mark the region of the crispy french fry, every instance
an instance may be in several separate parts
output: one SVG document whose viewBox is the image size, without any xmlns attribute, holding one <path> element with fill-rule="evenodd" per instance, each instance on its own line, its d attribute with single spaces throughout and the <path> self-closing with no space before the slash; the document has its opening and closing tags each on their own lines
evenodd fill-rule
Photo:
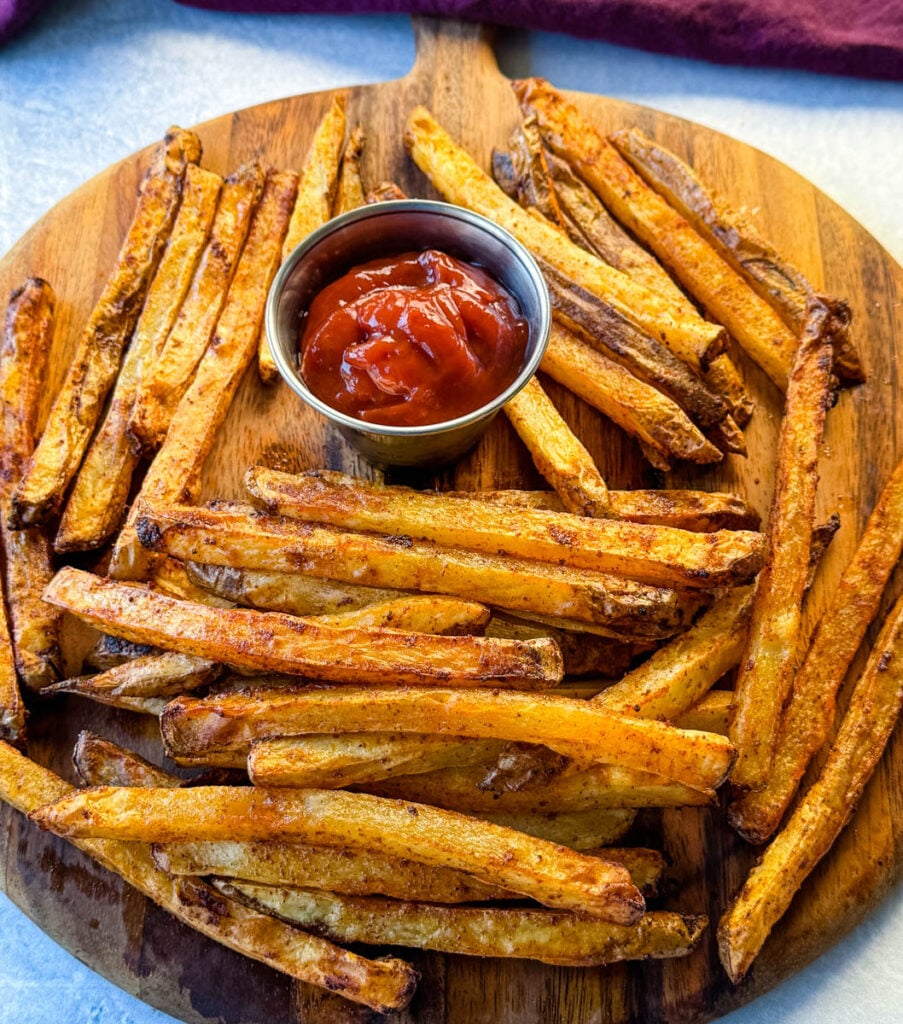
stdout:
<svg viewBox="0 0 903 1024">
<path fill-rule="evenodd" d="M 743 279 L 658 193 L 651 189 L 592 124 L 546 82 L 539 79 L 527 79 L 512 84 L 523 110 L 536 116 L 547 145 L 569 162 L 624 226 L 649 247 L 685 287 L 765 371 L 778 387 L 785 390 L 797 339 L 768 304 L 755 293 Z"/>
<path fill-rule="evenodd" d="M 297 176 L 292 172 L 268 172 L 260 202 L 254 211 L 247 237 L 212 338 L 188 390 L 183 395 L 171 419 L 165 441 L 147 471 L 139 495 L 117 539 L 110 562 L 110 574 L 119 578 L 142 578 L 147 575 L 153 561 L 139 542 L 133 525 L 143 502 L 190 499 L 196 493 L 203 463 L 212 446 L 217 429 L 223 421 L 247 366 L 253 358 L 268 289 L 277 267 L 290 212 L 297 190 Z"/>
<path fill-rule="evenodd" d="M 24 743 L 27 712 L 19 688 L 14 652 L 4 603 L 0 598 L 0 738 L 16 744 Z"/>
<path fill-rule="evenodd" d="M 225 599 L 194 583 L 190 578 L 183 563 L 171 558 L 163 558 L 156 562 L 151 582 L 154 588 L 170 596 L 216 607 L 230 608 L 235 606 L 236 602 Z"/>
<path fill-rule="evenodd" d="M 779 442 L 776 486 L 768 529 L 770 559 L 757 584 L 747 642 L 737 677 L 735 710 L 730 737 L 739 750 L 731 781 L 739 791 L 763 789 L 770 774 L 781 710 L 791 688 L 797 665 L 796 657 L 800 640 L 801 606 L 809 570 L 819 454 L 829 394 L 832 357 L 830 341 L 825 331 L 828 312 L 823 308 L 815 308 L 799 345 L 789 383 Z"/>
<path fill-rule="evenodd" d="M 683 216 L 742 274 L 757 293 L 774 307 L 788 325 L 797 333 L 803 331 L 809 303 L 817 297 L 831 308 L 837 324 L 831 331 L 835 371 L 843 378 L 852 382 L 864 381 L 864 372 L 859 355 L 849 336 L 850 310 L 843 300 L 819 296 L 800 270 L 780 255 L 758 232 L 743 214 L 733 210 L 705 186 L 693 170 L 673 153 L 644 134 L 638 127 L 613 132 L 610 141 L 642 177 Z"/>
<path fill-rule="evenodd" d="M 166 747 L 174 760 L 192 759 L 218 752 L 246 754 L 254 740 L 313 733 L 371 732 L 421 732 L 542 744 L 582 762 L 598 762 L 650 773 L 702 790 L 717 788 L 732 764 L 733 750 L 725 738 L 678 730 L 661 722 L 629 716 L 579 700 L 512 691 L 462 690 L 416 687 L 394 690 L 370 690 L 339 687 L 328 690 L 272 690 L 250 695 L 236 694 L 204 699 L 177 697 L 166 707 L 161 726 Z"/>
<path fill-rule="evenodd" d="M 541 217 L 533 217 L 506 196 L 465 150 L 458 146 L 424 107 L 415 107 L 408 116 L 404 140 L 410 155 L 445 199 L 474 210 L 493 219 L 540 256 L 595 294 L 616 306 L 622 313 L 658 336 L 667 338 L 669 344 L 695 355 L 696 361 L 716 355 L 723 345 L 723 332 L 721 328 L 698 317 L 686 318 L 683 304 L 676 306 L 671 300 L 651 291 L 572 243 L 562 231 Z"/>
<path fill-rule="evenodd" d="M 121 638 L 112 636 L 108 634 L 101 634 L 85 655 L 82 667 L 93 669 L 99 672 L 103 672 L 136 658 L 162 653 L 159 649 L 148 645 L 132 643 Z"/>
<path fill-rule="evenodd" d="M 49 539 L 39 527 L 12 531 L 8 525 L 12 495 L 33 449 L 40 398 L 53 338 L 55 297 L 49 283 L 32 277 L 11 295 L 5 318 L 0 353 L 0 531 L 4 554 L 3 569 L 15 668 L 4 667 L 0 701 L 9 739 L 21 734 L 25 718 L 15 674 L 29 689 L 40 689 L 59 678 L 62 661 L 59 644 L 60 614 L 41 601 L 41 592 L 53 574 Z"/>
<path fill-rule="evenodd" d="M 133 785 L 154 786 L 179 785 L 181 780 L 164 771 L 133 752 L 127 751 L 115 744 L 87 730 L 82 730 L 78 735 L 73 751 L 73 763 L 81 779 L 88 785 Z"/>
<path fill-rule="evenodd" d="M 339 176 L 339 168 L 345 133 L 344 97 L 334 97 L 328 110 L 315 131 L 300 179 L 295 203 L 284 241 L 282 253 L 283 260 L 310 234 L 330 219 Z M 278 379 L 279 374 L 267 340 L 265 331 L 261 329 L 259 334 L 258 355 L 258 369 L 263 383 L 272 383 Z"/>
<path fill-rule="evenodd" d="M 836 589 L 830 605 L 816 627 L 807 654 L 795 678 L 791 698 L 782 718 L 772 772 L 763 790 L 748 793 L 733 803 L 729 811 L 730 823 L 751 842 L 764 842 L 777 828 L 811 759 L 826 741 L 834 719 L 836 695 L 868 627 L 876 615 L 883 590 L 903 551 L 903 463 L 898 465 L 877 501 L 856 551 Z"/>
<path fill-rule="evenodd" d="M 490 616 L 490 610 L 485 606 L 476 602 L 436 595 L 410 595 L 387 601 L 375 603 L 361 609 L 341 611 L 314 617 L 324 625 L 340 628 L 390 628 L 396 630 L 444 635 L 478 634 L 483 632 Z"/>
<path fill-rule="evenodd" d="M 574 514 L 592 516 L 607 516 L 609 503 L 607 486 L 590 454 L 570 429 L 535 376 L 518 394 L 505 405 L 504 411 L 515 430 L 529 450 L 537 469 L 558 493 L 566 509 Z"/>
<path fill-rule="evenodd" d="M 644 902 L 625 868 L 492 824 L 432 807 L 337 790 L 259 790 L 253 787 L 209 786 L 188 789 L 100 787 L 73 793 L 34 811 L 28 816 L 41 827 L 68 838 L 100 838 L 152 842 L 185 842 L 199 838 L 298 841 L 382 852 L 464 871 L 480 880 L 519 892 L 551 907 L 579 909 L 592 916 L 629 925 L 643 916 Z"/>
<path fill-rule="evenodd" d="M 734 691 L 724 690 L 711 690 L 695 705 L 678 716 L 673 723 L 680 728 L 710 732 L 728 736 L 730 718 L 733 708 Z"/>
<path fill-rule="evenodd" d="M 333 215 L 338 215 L 365 205 L 366 201 L 361 175 L 360 162 L 366 142 L 366 134 L 362 125 L 358 124 L 351 132 L 343 149 L 335 199 L 333 205 Z"/>
<path fill-rule="evenodd" d="M 313 474 L 294 476 L 255 465 L 246 474 L 246 486 L 255 499 L 269 511 L 306 520 L 393 535 L 406 535 L 448 546 L 458 546 L 491 554 L 501 553 L 603 572 L 611 572 L 658 586 L 712 587 L 738 585 L 753 579 L 764 561 L 764 538 L 752 531 L 725 531 L 703 534 L 663 527 L 593 519 L 565 513 L 522 509 L 515 524 L 505 509 L 488 503 L 460 498 L 446 499 L 440 494 L 359 482 L 355 487 L 334 484 Z"/>
<path fill-rule="evenodd" d="M 903 701 L 903 598 L 888 615 L 865 668 L 856 685 L 825 764 L 817 780 L 806 793 L 781 832 L 775 838 L 720 921 L 718 932 L 719 952 L 723 966 L 734 984 L 743 978 L 776 922 L 782 917 L 801 884 L 833 844 L 851 816 L 896 724 Z"/>
<path fill-rule="evenodd" d="M 245 242 L 253 213 L 263 191 L 266 176 L 260 164 L 250 163 L 228 176 L 223 182 L 209 239 L 200 258 L 176 319 L 155 355 L 153 373 L 145 374 L 139 384 L 129 416 L 128 430 L 131 447 L 148 453 L 159 447 L 180 399 L 184 394 L 214 330 Z"/>
<path fill-rule="evenodd" d="M 70 693 L 116 697 L 167 697 L 191 691 L 207 684 L 218 676 L 222 667 L 212 660 L 165 651 L 161 653 L 137 658 L 98 674 L 71 678 L 46 688 L 46 694 Z"/>
<path fill-rule="evenodd" d="M 309 890 L 303 891 L 235 882 L 216 884 L 227 895 L 248 898 L 253 905 L 284 920 L 325 933 L 336 941 L 410 946 L 457 954 L 531 959 L 572 966 L 591 966 L 636 959 L 656 959 L 687 955 L 699 941 L 708 919 L 658 911 L 645 915 L 637 925 L 629 927 L 598 922 L 575 915 L 532 909 L 434 907 L 421 903 L 392 901 L 375 897 L 353 897 Z"/>
<path fill-rule="evenodd" d="M 383 181 L 378 184 L 372 189 L 368 191 L 366 198 L 366 203 L 371 204 L 377 202 L 381 202 L 397 200 L 402 200 L 408 198 L 405 192 L 396 183 L 389 181 Z"/>
<path fill-rule="evenodd" d="M 644 453 L 657 469 L 667 469 L 674 458 L 705 464 L 720 461 L 723 454 L 710 443 L 682 409 L 671 399 L 589 345 L 578 335 L 557 323 L 553 323 L 548 346 L 541 364 L 541 369 L 610 419 L 641 444 Z"/>
<path fill-rule="evenodd" d="M 85 550 L 99 547 L 116 531 L 123 517 L 133 474 L 138 464 L 138 456 L 133 450 L 127 433 L 130 415 L 141 380 L 153 368 L 156 376 L 156 357 L 175 319 L 190 282 L 193 271 L 209 232 L 222 182 L 220 177 L 195 165 L 189 165 L 186 170 L 182 201 L 165 250 L 149 287 L 146 300 L 130 340 L 100 428 L 95 436 L 79 469 L 60 522 L 54 545 L 58 552 Z"/>
<path fill-rule="evenodd" d="M 11 525 L 16 528 L 43 523 L 59 508 L 66 489 L 77 470 L 119 368 L 123 347 L 137 320 L 150 281 L 157 266 L 176 215 L 185 168 L 200 159 L 200 142 L 195 134 L 172 127 L 155 151 L 139 192 L 136 210 L 116 263 L 83 332 L 32 459 L 13 496 L 10 515 Z"/>
<path fill-rule="evenodd" d="M 542 615 L 574 621 L 610 636 L 652 638 L 672 635 L 685 627 L 700 606 L 693 597 L 608 575 L 538 562 L 443 547 L 405 538 L 403 542 L 370 534 L 350 533 L 279 518 L 196 508 L 156 509 L 142 520 L 156 529 L 143 528 L 143 537 L 157 549 L 183 559 L 252 569 L 292 573 L 300 568 L 304 573 L 374 587 L 394 587 L 444 593 L 538 617 Z"/>
<path fill-rule="evenodd" d="M 44 594 L 45 599 L 103 630 L 140 643 L 157 644 L 174 651 L 262 671 L 276 671 L 316 679 L 351 682 L 390 683 L 434 682 L 482 686 L 546 687 L 560 681 L 562 670 L 560 655 L 552 640 L 517 642 L 466 636 L 457 637 L 409 634 L 391 630 L 333 628 L 303 618 L 246 609 L 222 609 L 174 599 L 139 586 L 117 583 L 68 566 L 58 572 Z M 336 650 L 342 650 L 342 659 L 336 659 Z"/>
<path fill-rule="evenodd" d="M 618 841 L 628 832 L 635 819 L 636 811 L 632 809 L 601 809 L 595 808 L 589 811 L 514 814 L 506 812 L 497 812 L 481 815 L 487 821 L 578 850 L 587 851 Z"/>
<path fill-rule="evenodd" d="M 215 941 L 300 980 L 328 988 L 382 1013 L 405 1006 L 410 999 L 416 984 L 416 972 L 402 960 L 389 958 L 373 961 L 336 947 L 331 943 L 232 901 L 197 878 L 169 877 L 154 864 L 148 845 L 99 840 L 75 840 L 73 844 L 180 920 Z M 68 783 L 0 742 L 0 798 L 25 814 L 74 791 Z"/>
</svg>

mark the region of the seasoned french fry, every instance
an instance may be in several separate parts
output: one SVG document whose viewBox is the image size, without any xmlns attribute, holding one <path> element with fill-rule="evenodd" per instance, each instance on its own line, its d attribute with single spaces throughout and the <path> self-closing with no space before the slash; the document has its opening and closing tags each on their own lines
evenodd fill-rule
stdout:
<svg viewBox="0 0 903 1024">
<path fill-rule="evenodd" d="M 851 816 L 896 724 L 903 701 L 903 603 L 900 599 L 889 614 L 854 691 L 825 764 L 818 779 L 806 793 L 781 832 L 775 838 L 720 921 L 718 933 L 720 959 L 732 982 L 738 983 L 746 973 L 776 922 L 782 917 L 801 884 L 833 844 Z"/>
<path fill-rule="evenodd" d="M 222 598 L 199 586 L 190 579 L 183 563 L 171 558 L 163 558 L 156 562 L 151 582 L 154 588 L 170 596 L 216 607 L 230 608 L 235 606 L 235 602 Z"/>
<path fill-rule="evenodd" d="M 87 730 L 82 730 L 78 736 L 73 751 L 73 763 L 81 779 L 88 785 L 132 785 L 155 786 L 179 785 L 181 780 L 171 775 L 137 755 Z"/>
<path fill-rule="evenodd" d="M 24 742 L 27 713 L 19 688 L 13 647 L 4 603 L 0 599 L 0 738 L 18 744 Z"/>
<path fill-rule="evenodd" d="M 334 97 L 329 109 L 316 129 L 300 178 L 297 197 L 285 237 L 282 253 L 283 260 L 310 234 L 329 220 L 332 214 L 333 201 L 336 194 L 340 161 L 345 133 L 344 97 Z M 271 383 L 278 379 L 279 373 L 268 344 L 265 331 L 259 331 L 258 368 L 263 383 Z"/>
<path fill-rule="evenodd" d="M 483 632 L 490 616 L 490 611 L 486 606 L 471 601 L 434 595 L 411 595 L 376 603 L 360 609 L 342 611 L 313 617 L 324 625 L 340 628 L 388 628 L 404 631 L 445 635 L 479 634 Z"/>
<path fill-rule="evenodd" d="M 608 636 L 654 638 L 672 635 L 686 626 L 700 605 L 690 596 L 608 575 L 521 559 L 478 553 L 406 539 L 402 542 L 369 534 L 350 533 L 273 517 L 194 508 L 157 509 L 142 520 L 156 529 L 142 528 L 145 540 L 179 559 L 289 573 L 301 568 L 304 573 L 374 587 L 393 587 L 454 595 L 537 617 L 543 615 L 579 622 Z"/>
<path fill-rule="evenodd" d="M 658 586 L 711 587 L 739 585 L 752 579 L 765 561 L 762 535 L 747 531 L 723 531 L 707 534 L 523 508 L 514 524 L 506 510 L 488 503 L 460 498 L 446 499 L 440 494 L 359 482 L 355 487 L 332 484 L 329 479 L 310 474 L 295 476 L 255 465 L 246 474 L 246 486 L 255 499 L 269 511 L 293 517 L 355 529 L 410 536 L 448 546 L 458 546 L 491 554 L 501 553 L 603 572 L 611 572 Z"/>
<path fill-rule="evenodd" d="M 706 464 L 721 461 L 722 453 L 710 443 L 682 409 L 670 398 L 632 375 L 629 371 L 590 346 L 578 335 L 557 323 L 553 323 L 548 346 L 541 364 L 541 369 L 610 419 L 641 444 L 644 454 L 657 469 L 668 469 L 673 458 Z"/>
<path fill-rule="evenodd" d="M 10 629 L 0 629 L 0 636 L 11 634 L 16 665 L 11 673 L 6 665 L 0 685 L 0 706 L 9 738 L 16 739 L 25 723 L 23 710 L 15 672 L 26 687 L 38 690 L 59 678 L 62 661 L 59 644 L 60 614 L 41 601 L 41 592 L 53 574 L 49 541 L 41 528 L 8 529 L 12 493 L 33 450 L 40 397 L 53 338 L 55 297 L 49 284 L 38 278 L 30 278 L 11 295 L 5 318 L 0 353 L 0 533 L 4 553 L 3 568 Z"/>
<path fill-rule="evenodd" d="M 59 508 L 66 489 L 77 470 L 119 368 L 123 347 L 135 324 L 149 284 L 157 266 L 176 215 L 186 166 L 200 159 L 200 142 L 195 134 L 172 127 L 155 151 L 139 192 L 136 210 L 116 263 L 83 332 L 64 381 L 52 407 L 38 446 L 12 498 L 10 521 L 14 528 L 43 523 Z"/>
<path fill-rule="evenodd" d="M 731 783 L 738 791 L 763 789 L 770 774 L 781 710 L 790 691 L 797 665 L 796 656 L 800 640 L 801 606 L 809 569 L 819 453 L 829 394 L 832 359 L 830 340 L 826 334 L 827 310 L 815 307 L 794 359 L 780 434 L 776 484 L 768 530 L 770 558 L 759 580 L 753 604 L 749 634 L 737 677 L 735 711 L 730 735 L 739 752 Z"/>
<path fill-rule="evenodd" d="M 141 380 L 153 368 L 156 376 L 156 357 L 175 319 L 211 226 L 222 182 L 220 177 L 195 165 L 189 165 L 186 170 L 182 200 L 168 243 L 149 287 L 144 305 L 130 340 L 100 428 L 94 438 L 80 467 L 63 513 L 54 544 L 56 551 L 63 552 L 93 549 L 104 543 L 118 527 L 123 517 L 133 474 L 138 462 L 127 433 L 130 415 Z"/>
<path fill-rule="evenodd" d="M 248 758 L 248 772 L 254 784 L 263 786 L 305 788 L 343 788 L 351 785 L 372 783 L 398 775 L 411 775 L 461 765 L 488 763 L 495 759 L 503 747 L 500 741 L 405 733 L 345 733 L 337 735 L 311 735 L 261 741 L 252 745 Z"/>
<path fill-rule="evenodd" d="M 458 146 L 424 107 L 415 107 L 408 116 L 404 140 L 411 157 L 445 199 L 474 210 L 494 220 L 540 256 L 596 295 L 615 305 L 622 313 L 658 336 L 667 338 L 669 344 L 700 358 L 712 358 L 723 346 L 723 329 L 696 316 L 687 319 L 683 304 L 676 307 L 672 301 L 637 283 L 571 242 L 563 232 L 543 218 L 532 216 L 506 196 L 465 150 Z"/>
<path fill-rule="evenodd" d="M 416 984 L 416 974 L 406 962 L 388 957 L 375 962 L 336 947 L 331 943 L 234 902 L 197 878 L 169 877 L 154 864 L 148 845 L 86 839 L 73 841 L 78 848 L 121 877 L 175 917 L 215 941 L 300 980 L 328 988 L 382 1013 L 405 1006 L 410 999 Z M 74 791 L 70 785 L 49 771 L 24 757 L 5 744 L 0 742 L 0 798 L 26 815 Z"/>
<path fill-rule="evenodd" d="M 734 696 L 733 691 L 727 690 L 710 690 L 699 702 L 676 718 L 674 724 L 680 728 L 716 733 L 724 736 L 728 736 L 730 719 L 732 713 Z"/>
<path fill-rule="evenodd" d="M 358 124 L 351 132 L 343 150 L 335 199 L 333 205 L 333 215 L 338 215 L 365 205 L 366 201 L 361 175 L 360 162 L 366 142 L 366 134 L 362 125 Z"/>
<path fill-rule="evenodd" d="M 754 403 L 746 389 L 743 379 L 737 367 L 726 352 L 715 357 L 710 363 L 703 376 L 704 381 L 711 390 L 725 399 L 734 420 L 740 427 L 745 427 L 750 420 L 755 408 Z"/>
<path fill-rule="evenodd" d="M 560 655 L 553 641 L 541 640 L 520 642 L 465 636 L 437 636 L 388 630 L 333 628 L 308 619 L 246 609 L 222 609 L 174 599 L 135 585 L 122 584 L 67 566 L 59 571 L 45 592 L 45 599 L 103 630 L 140 643 L 152 643 L 174 651 L 262 671 L 284 672 L 313 679 L 377 684 L 427 682 L 483 686 L 545 687 L 560 682 L 562 671 Z M 342 651 L 341 661 L 334 656 L 337 649 Z"/>
<path fill-rule="evenodd" d="M 367 192 L 366 203 L 369 204 L 386 201 L 401 200 L 408 198 L 406 194 L 396 183 L 389 181 L 383 181 Z"/>
<path fill-rule="evenodd" d="M 504 411 L 515 430 L 529 450 L 537 469 L 558 493 L 566 509 L 576 515 L 603 516 L 608 515 L 608 490 L 599 470 L 588 451 L 570 429 L 535 376 L 518 394 L 505 405 Z"/>
<path fill-rule="evenodd" d="M 260 164 L 250 163 L 228 176 L 223 183 L 208 241 L 200 258 L 176 319 L 155 355 L 153 373 L 145 374 L 139 384 L 129 416 L 128 431 L 131 447 L 146 453 L 155 450 L 162 442 L 179 401 L 184 394 L 214 330 L 247 236 L 252 216 L 263 191 L 266 176 Z"/>
<path fill-rule="evenodd" d="M 633 927 L 603 923 L 575 915 L 542 910 L 459 907 L 436 907 L 421 903 L 392 901 L 375 897 L 354 897 L 310 890 L 303 891 L 235 882 L 216 884 L 227 895 L 248 898 L 253 905 L 284 920 L 325 933 L 335 941 L 410 946 L 466 955 L 522 958 L 572 966 L 592 966 L 636 959 L 657 959 L 687 955 L 699 941 L 708 919 L 659 911 L 647 914 Z"/>
<path fill-rule="evenodd" d="M 217 677 L 222 667 L 212 660 L 165 651 L 161 653 L 137 658 L 98 674 L 71 678 L 46 688 L 45 693 L 71 693 L 117 697 L 166 697 L 188 692 L 205 685 Z"/>
<path fill-rule="evenodd" d="M 68 838 L 101 838 L 151 842 L 183 842 L 201 838 L 212 840 L 281 840 L 373 850 L 467 872 L 483 882 L 500 885 L 553 907 L 579 909 L 591 916 L 631 925 L 643 915 L 644 901 L 625 868 L 487 822 L 432 807 L 337 790 L 259 790 L 253 787 L 208 786 L 188 789 L 100 787 L 71 794 L 32 812 L 28 817 L 41 827 Z"/>
<path fill-rule="evenodd" d="M 764 370 L 780 389 L 786 389 L 791 363 L 798 341 L 769 305 L 743 279 L 656 191 L 652 190 L 593 125 L 546 82 L 539 79 L 527 79 L 512 84 L 523 110 L 536 116 L 547 145 L 569 162 L 624 226 L 649 247 L 686 288 Z"/>
<path fill-rule="evenodd" d="M 750 842 L 764 842 L 777 828 L 811 759 L 826 741 L 834 719 L 836 695 L 868 627 L 876 615 L 883 590 L 903 551 L 903 463 L 898 465 L 877 501 L 856 551 L 836 589 L 830 605 L 815 628 L 810 647 L 795 678 L 789 703 L 783 714 L 772 772 L 763 790 L 748 793 L 733 803 L 729 811 L 730 823 Z"/>
<path fill-rule="evenodd" d="M 391 690 L 336 688 L 325 690 L 310 689 L 227 695 L 202 699 L 178 696 L 167 707 L 160 727 L 172 759 L 193 761 L 217 752 L 246 754 L 254 740 L 315 733 L 369 732 L 418 732 L 543 744 L 582 763 L 599 762 L 662 776 L 699 790 L 715 789 L 723 780 L 733 760 L 733 749 L 723 737 L 679 730 L 660 722 L 629 716 L 580 700 L 512 691 L 462 690 L 419 687 Z"/>
<path fill-rule="evenodd" d="M 618 841 L 628 832 L 635 819 L 636 811 L 632 809 L 601 809 L 595 808 L 589 811 L 514 814 L 509 812 L 492 812 L 480 816 L 487 821 L 578 850 L 587 851 Z"/>
<path fill-rule="evenodd" d="M 136 658 L 162 653 L 158 648 L 148 645 L 132 643 L 121 638 L 112 636 L 108 634 L 101 634 L 92 647 L 86 652 L 83 662 L 83 668 L 88 668 L 103 672 Z"/>
<path fill-rule="evenodd" d="M 609 140 L 652 187 L 662 194 L 667 201 L 743 275 L 757 293 L 774 307 L 788 325 L 797 333 L 804 330 L 808 306 L 817 297 L 831 309 L 837 324 L 831 329 L 835 371 L 847 381 L 860 382 L 865 378 L 860 356 L 848 335 L 851 316 L 848 305 L 842 300 L 820 296 L 798 268 L 781 256 L 758 232 L 743 214 L 733 210 L 705 186 L 693 170 L 673 153 L 644 134 L 638 127 L 613 132 Z"/>
<path fill-rule="evenodd" d="M 143 502 L 190 499 L 197 490 L 202 466 L 245 371 L 254 355 L 268 289 L 276 270 L 291 208 L 297 191 L 297 176 L 292 172 L 268 172 L 261 200 L 254 212 L 242 252 L 212 337 L 192 382 L 172 416 L 166 438 L 146 474 L 139 495 L 117 539 L 110 562 L 110 574 L 119 578 L 144 578 L 152 563 L 151 557 L 141 546 L 133 526 Z"/>
</svg>

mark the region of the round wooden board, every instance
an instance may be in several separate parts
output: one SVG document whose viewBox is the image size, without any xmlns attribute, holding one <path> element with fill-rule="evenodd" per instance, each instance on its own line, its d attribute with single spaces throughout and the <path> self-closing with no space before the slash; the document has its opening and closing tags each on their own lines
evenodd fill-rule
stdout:
<svg viewBox="0 0 903 1024">
<path fill-rule="evenodd" d="M 588 970 L 405 952 L 423 974 L 417 996 L 396 1024 L 462 1024 L 699 1021 L 715 1018 L 769 988 L 807 963 L 862 919 L 895 881 L 903 823 L 903 742 L 892 742 L 851 825 L 802 889 L 743 985 L 733 990 L 718 964 L 712 927 L 693 956 L 680 960 Z M 586 94 L 573 95 L 604 131 L 635 123 L 682 155 L 735 206 L 749 207 L 766 236 L 827 291 L 848 297 L 854 310 L 857 340 L 868 370 L 868 384 L 843 393 L 829 417 L 821 463 L 820 518 L 837 510 L 843 523 L 811 596 L 809 611 L 818 612 L 833 589 L 880 488 L 903 451 L 903 420 L 897 407 L 898 363 L 903 364 L 903 272 L 869 235 L 813 186 L 775 160 L 722 134 L 645 108 Z M 373 1020 L 373 1015 L 336 997 L 288 980 L 193 933 L 63 842 L 38 832 L 5 806 L 0 809 L 0 877 L 7 895 L 60 944 L 125 990 L 187 1022 L 345 1022 Z M 483 30 L 476 26 L 419 21 L 416 66 L 403 80 L 346 90 L 349 122 L 362 121 L 369 131 L 363 171 L 369 184 L 392 178 L 413 195 L 434 194 L 404 154 L 401 138 L 405 114 L 416 103 L 425 103 L 455 137 L 486 165 L 493 145 L 503 144 L 517 121 L 517 108 Z M 131 216 L 134 194 L 148 155 L 146 151 L 127 158 L 80 188 L 46 215 L 0 263 L 0 296 L 34 273 L 51 281 L 59 297 L 57 346 L 47 390 L 48 401 L 62 378 L 68 354 L 109 269 Z M 282 386 L 266 391 L 249 372 L 205 469 L 205 495 L 238 496 L 243 469 L 257 459 L 296 469 L 324 465 L 365 474 L 372 472 Z M 664 849 L 673 862 L 663 906 L 717 919 L 756 856 L 727 829 L 722 809 L 646 812 L 633 837 Z M 252 157 L 283 167 L 299 167 L 331 91 L 277 101 L 231 114 L 199 126 L 205 166 L 224 174 Z M 694 467 L 669 474 L 668 485 L 737 490 L 765 514 L 770 500 L 780 397 L 755 366 L 740 360 L 758 408 L 747 432 L 751 455 L 705 471 Z M 71 700 L 33 708 L 30 753 L 71 779 L 70 753 L 77 730 L 88 726 L 159 760 L 161 750 L 155 721 Z M 625 437 L 588 407 L 548 381 L 552 396 L 614 487 L 664 486 Z M 508 424 L 500 418 L 473 454 L 428 483 L 465 489 L 540 484 L 530 461 Z M 901 589 L 898 573 L 887 595 L 888 601 Z"/>
</svg>

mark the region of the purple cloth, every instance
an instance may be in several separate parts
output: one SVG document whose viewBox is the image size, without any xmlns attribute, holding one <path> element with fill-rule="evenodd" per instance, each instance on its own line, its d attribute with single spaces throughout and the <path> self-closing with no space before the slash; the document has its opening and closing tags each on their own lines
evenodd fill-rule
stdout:
<svg viewBox="0 0 903 1024">
<path fill-rule="evenodd" d="M 188 5 L 208 9 L 250 13 L 402 13 L 432 15 L 570 34 L 658 52 L 728 64 L 778 67 L 864 77 L 903 80 L 903 0 L 344 0 L 177 0 Z M 11 37 L 47 4 L 49 0 L 0 0 L 0 43 Z"/>
</svg>

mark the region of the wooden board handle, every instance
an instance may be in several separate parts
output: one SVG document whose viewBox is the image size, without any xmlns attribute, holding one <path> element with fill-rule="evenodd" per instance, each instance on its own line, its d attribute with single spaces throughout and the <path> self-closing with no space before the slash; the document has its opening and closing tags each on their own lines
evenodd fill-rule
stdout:
<svg viewBox="0 0 903 1024">
<path fill-rule="evenodd" d="M 418 81 L 428 81 L 434 90 L 439 87 L 438 76 L 443 79 L 441 85 L 448 88 L 451 96 L 455 90 L 466 86 L 466 82 L 485 83 L 486 76 L 502 78 L 496 59 L 493 45 L 495 29 L 480 23 L 418 16 L 412 18 L 416 51 L 415 63 L 407 78 Z"/>
</svg>

